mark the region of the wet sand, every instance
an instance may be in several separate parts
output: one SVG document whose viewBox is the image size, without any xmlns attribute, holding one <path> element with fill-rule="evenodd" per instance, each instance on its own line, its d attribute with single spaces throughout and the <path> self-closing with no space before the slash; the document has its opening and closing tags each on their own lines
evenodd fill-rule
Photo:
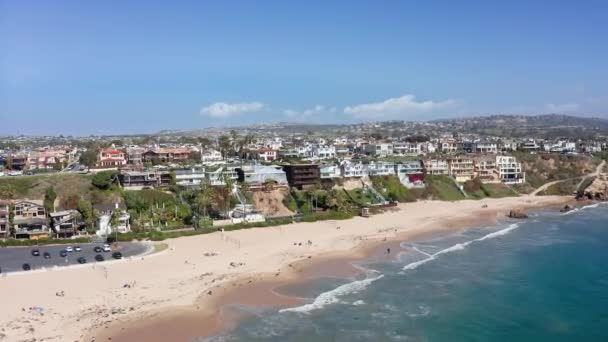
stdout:
<svg viewBox="0 0 608 342">
<path fill-rule="evenodd" d="M 126 329 L 123 325 L 120 332 L 115 328 L 109 331 L 109 335 L 103 335 L 102 340 L 113 335 L 112 340 L 122 342 L 141 340 L 156 342 L 167 341 L 190 341 L 196 337 L 209 337 L 233 328 L 242 317 L 243 311 L 230 309 L 234 306 L 245 306 L 255 310 L 276 309 L 299 306 L 306 303 L 306 299 L 286 295 L 290 288 L 309 281 L 321 278 L 335 278 L 351 280 L 365 276 L 357 264 L 397 258 L 402 242 L 437 236 L 495 224 L 506 218 L 493 210 L 475 216 L 444 222 L 441 226 L 431 230 L 422 230 L 418 232 L 403 232 L 390 239 L 372 240 L 366 241 L 350 252 L 324 256 L 290 263 L 273 275 L 261 275 L 244 281 L 231 283 L 231 286 L 214 288 L 217 296 L 213 301 L 202 295 L 197 305 L 213 306 L 213 310 L 202 313 L 184 312 L 182 316 L 187 325 L 187 330 L 193 333 L 186 336 L 170 333 L 184 327 L 174 325 L 174 319 L 170 317 L 167 319 L 161 315 L 154 318 L 152 324 L 140 328 L 131 326 Z M 546 206 L 555 210 L 562 205 Z M 209 321 L 216 323 L 210 327 Z M 171 339 L 161 338 L 168 335 Z"/>
</svg>

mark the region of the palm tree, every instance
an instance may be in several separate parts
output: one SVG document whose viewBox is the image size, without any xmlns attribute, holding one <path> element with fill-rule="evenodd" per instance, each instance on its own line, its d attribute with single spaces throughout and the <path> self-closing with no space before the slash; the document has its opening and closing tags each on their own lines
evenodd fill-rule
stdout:
<svg viewBox="0 0 608 342">
<path fill-rule="evenodd" d="M 226 157 L 232 146 L 230 139 L 230 137 L 226 135 L 223 135 L 219 137 L 218 142 L 219 147 L 223 157 L 226 158 Z"/>
<path fill-rule="evenodd" d="M 199 211 L 202 211 L 203 218 L 207 218 L 207 210 L 208 206 L 212 204 L 213 198 L 215 192 L 213 188 L 208 182 L 209 181 L 205 181 L 201 183 L 201 187 L 196 197 L 196 201 Z"/>
</svg>

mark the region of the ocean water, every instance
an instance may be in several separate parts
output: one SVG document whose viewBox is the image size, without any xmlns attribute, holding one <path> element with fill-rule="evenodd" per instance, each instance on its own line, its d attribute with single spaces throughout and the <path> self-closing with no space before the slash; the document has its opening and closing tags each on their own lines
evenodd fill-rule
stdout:
<svg viewBox="0 0 608 342">
<path fill-rule="evenodd" d="M 318 279 L 295 287 L 289 292 L 308 298 L 306 305 L 287 309 L 258 311 L 248 308 L 246 317 L 234 329 L 200 341 L 574 341 L 608 341 L 608 204 L 597 204 L 564 214 L 546 211 L 536 214 L 529 220 L 503 222 L 499 226 L 474 229 L 463 233 L 401 244 L 398 259 L 359 264 L 367 271 L 364 279 Z"/>
</svg>

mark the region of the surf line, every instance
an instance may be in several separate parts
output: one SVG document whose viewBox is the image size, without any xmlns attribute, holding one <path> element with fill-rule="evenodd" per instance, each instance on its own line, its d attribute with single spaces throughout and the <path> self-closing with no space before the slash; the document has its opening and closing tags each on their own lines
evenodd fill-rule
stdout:
<svg viewBox="0 0 608 342">
<path fill-rule="evenodd" d="M 508 226 L 508 227 L 498 231 L 490 233 L 479 238 L 464 242 L 456 244 L 450 247 L 444 249 L 432 254 L 425 253 L 419 250 L 415 246 L 413 249 L 421 253 L 429 255 L 428 257 L 405 265 L 400 273 L 408 270 L 412 270 L 430 261 L 435 260 L 438 256 L 460 250 L 464 250 L 467 246 L 473 243 L 485 240 L 490 239 L 507 234 L 513 230 L 517 229 L 520 226 L 517 224 L 512 224 Z"/>
</svg>

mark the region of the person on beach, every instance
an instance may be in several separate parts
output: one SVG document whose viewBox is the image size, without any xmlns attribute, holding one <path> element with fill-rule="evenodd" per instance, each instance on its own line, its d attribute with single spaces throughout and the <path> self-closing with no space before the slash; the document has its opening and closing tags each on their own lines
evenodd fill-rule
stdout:
<svg viewBox="0 0 608 342">
<path fill-rule="evenodd" d="M 387 248 L 387 254 L 390 254 L 391 252 L 391 248 Z"/>
</svg>

